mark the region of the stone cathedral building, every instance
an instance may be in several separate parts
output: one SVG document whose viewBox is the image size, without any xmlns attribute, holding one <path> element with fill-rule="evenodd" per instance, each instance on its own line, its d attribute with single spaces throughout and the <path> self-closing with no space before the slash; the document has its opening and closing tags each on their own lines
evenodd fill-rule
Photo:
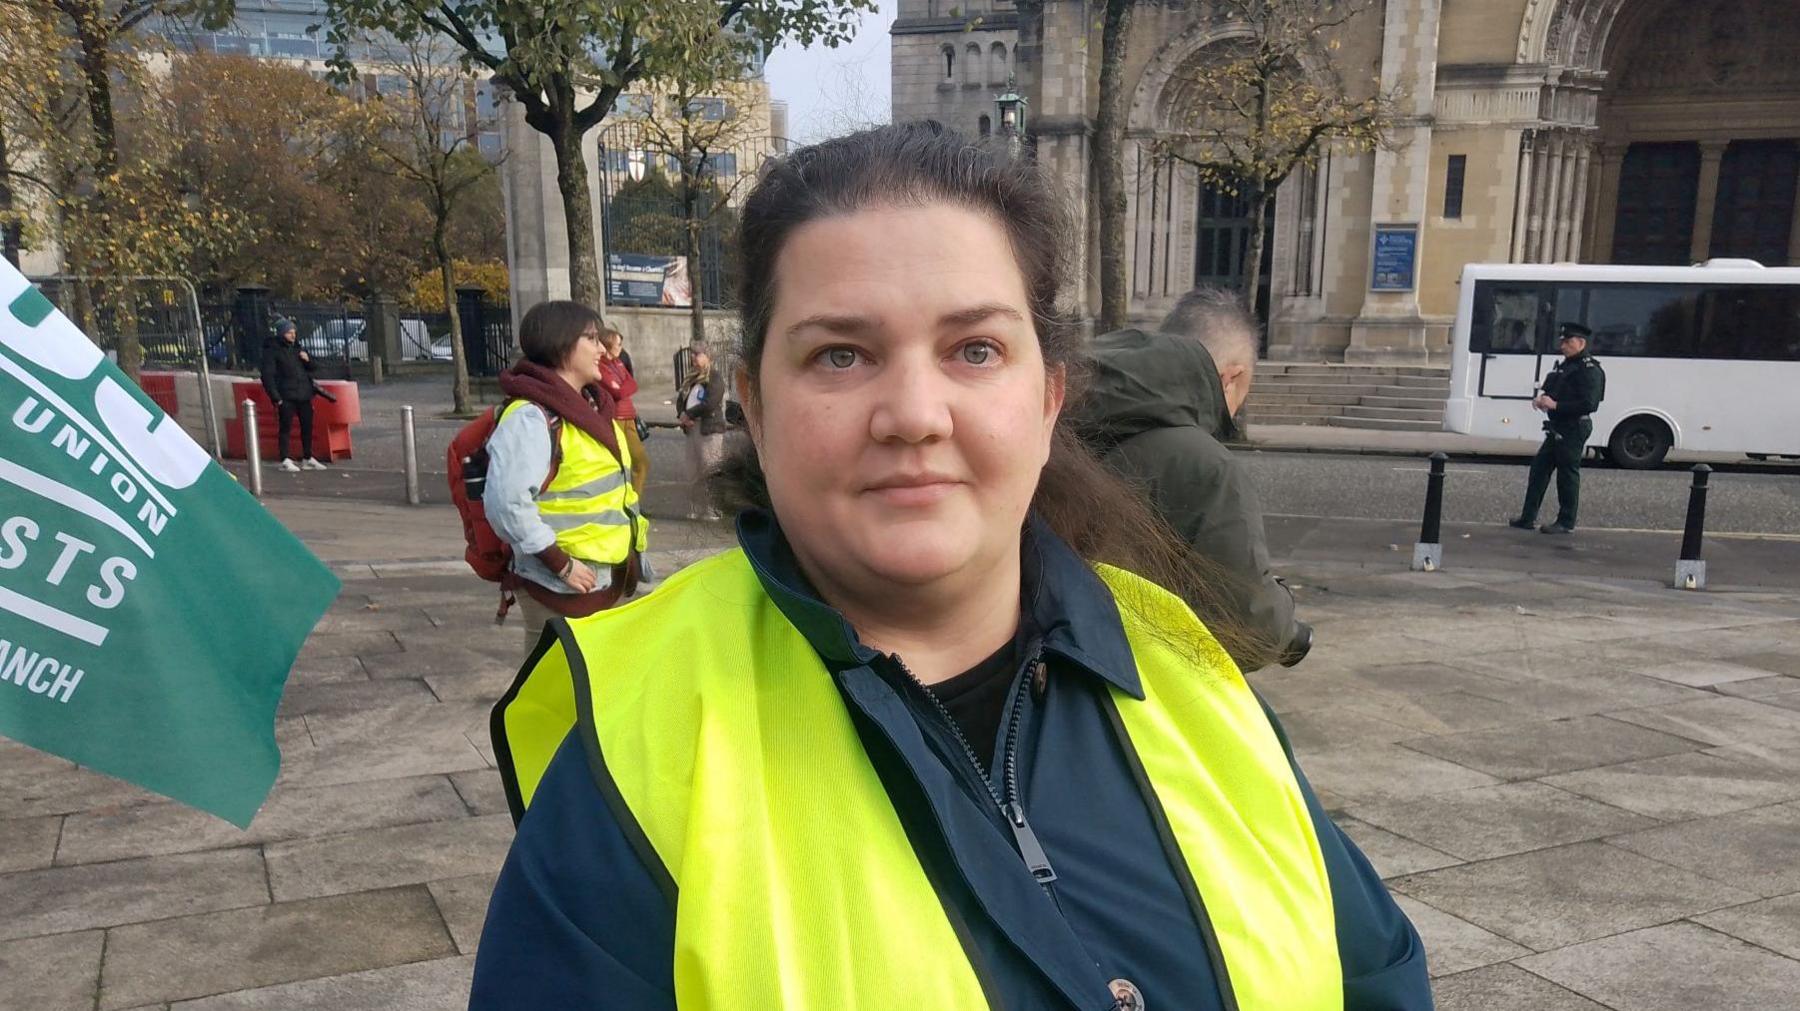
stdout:
<svg viewBox="0 0 1800 1011">
<path fill-rule="evenodd" d="M 1379 0 L 1358 16 L 1340 53 L 1345 79 L 1374 79 L 1405 92 L 1393 150 L 1329 154 L 1314 171 L 1290 179 L 1278 193 L 1261 280 L 1270 321 L 1267 355 L 1275 359 L 1423 362 L 1444 351 L 1465 262 L 1691 263 L 1714 257 L 1749 257 L 1771 266 L 1800 262 L 1800 0 Z M 1236 276 L 1250 227 L 1240 202 L 1200 185 L 1190 169 L 1155 162 L 1140 146 L 1170 124 L 1170 99 L 1182 67 L 1244 29 L 1211 12 L 1204 0 L 1144 0 L 1135 16 L 1125 76 L 1129 111 L 1126 161 L 1133 315 L 1154 320 L 1191 284 Z M 936 119 L 975 136 L 995 129 L 995 101 L 1017 57 L 1017 14 L 1010 0 L 901 0 L 891 39 L 894 120 Z M 1098 5 L 1075 0 L 1045 0 L 1042 70 L 1029 113 L 1041 158 L 1078 198 L 1090 173 L 1099 58 Z M 1074 199 L 1087 241 L 1079 309 L 1091 314 L 1098 302 L 1093 213 Z"/>
</svg>

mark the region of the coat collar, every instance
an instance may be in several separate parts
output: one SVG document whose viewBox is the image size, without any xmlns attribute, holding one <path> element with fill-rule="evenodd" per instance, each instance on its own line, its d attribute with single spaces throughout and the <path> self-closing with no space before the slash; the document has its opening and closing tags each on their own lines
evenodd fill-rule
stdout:
<svg viewBox="0 0 1800 1011">
<path fill-rule="evenodd" d="M 1140 700 L 1145 697 L 1119 612 L 1110 591 L 1084 559 L 1034 515 L 1028 517 L 1022 535 L 1022 562 L 1026 616 L 1042 638 L 1043 648 Z M 783 615 L 833 669 L 871 664 L 883 654 L 861 643 L 852 627 L 839 611 L 822 601 L 807 579 L 773 513 L 748 509 L 737 517 L 737 537 L 765 591 Z"/>
</svg>

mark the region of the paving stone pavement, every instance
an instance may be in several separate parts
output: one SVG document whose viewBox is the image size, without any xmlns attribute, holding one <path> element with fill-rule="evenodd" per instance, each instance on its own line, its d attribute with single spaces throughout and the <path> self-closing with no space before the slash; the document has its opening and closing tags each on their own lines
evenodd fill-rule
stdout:
<svg viewBox="0 0 1800 1011">
<path fill-rule="evenodd" d="M 1260 672 L 1250 678 L 1279 713 L 1322 800 L 1385 876 L 1425 938 L 1440 1007 L 1450 1011 L 1669 1011 L 1800 1008 L 1800 592 L 1722 591 L 1694 595 L 1639 582 L 1540 578 L 1517 572 L 1452 571 L 1428 576 L 1330 561 L 1284 566 L 1319 637 L 1314 654 L 1297 669 Z M 27 1011 L 152 1008 L 412 1011 L 463 1006 L 489 892 L 511 836 L 485 720 L 519 660 L 519 632 L 493 627 L 493 592 L 461 570 L 453 514 L 361 503 L 287 501 L 271 507 L 345 577 L 344 592 L 302 651 L 276 722 L 284 769 L 266 806 L 247 832 L 3 739 L 0 743 L 0 1008 Z M 653 561 L 665 574 L 729 541 L 720 526 L 664 524 Z"/>
</svg>

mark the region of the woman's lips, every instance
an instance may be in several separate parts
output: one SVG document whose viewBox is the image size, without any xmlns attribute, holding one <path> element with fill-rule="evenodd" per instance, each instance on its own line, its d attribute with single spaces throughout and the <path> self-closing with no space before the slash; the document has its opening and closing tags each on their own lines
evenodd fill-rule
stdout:
<svg viewBox="0 0 1800 1011">
<path fill-rule="evenodd" d="M 881 480 L 869 486 L 865 492 L 892 506 L 911 507 L 931 505 L 942 500 L 961 486 L 963 482 L 947 476 L 931 474 L 901 476 Z"/>
</svg>

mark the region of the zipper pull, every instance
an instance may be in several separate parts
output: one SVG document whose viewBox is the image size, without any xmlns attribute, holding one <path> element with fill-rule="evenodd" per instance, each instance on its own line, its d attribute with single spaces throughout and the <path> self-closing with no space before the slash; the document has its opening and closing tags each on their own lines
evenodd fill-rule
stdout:
<svg viewBox="0 0 1800 1011">
<path fill-rule="evenodd" d="M 1047 855 L 1028 823 L 1021 805 L 1016 801 L 1006 804 L 1005 813 L 1019 851 L 1034 879 L 1042 886 L 1046 887 L 1057 879 L 1057 875 L 1049 862 Z"/>
</svg>

